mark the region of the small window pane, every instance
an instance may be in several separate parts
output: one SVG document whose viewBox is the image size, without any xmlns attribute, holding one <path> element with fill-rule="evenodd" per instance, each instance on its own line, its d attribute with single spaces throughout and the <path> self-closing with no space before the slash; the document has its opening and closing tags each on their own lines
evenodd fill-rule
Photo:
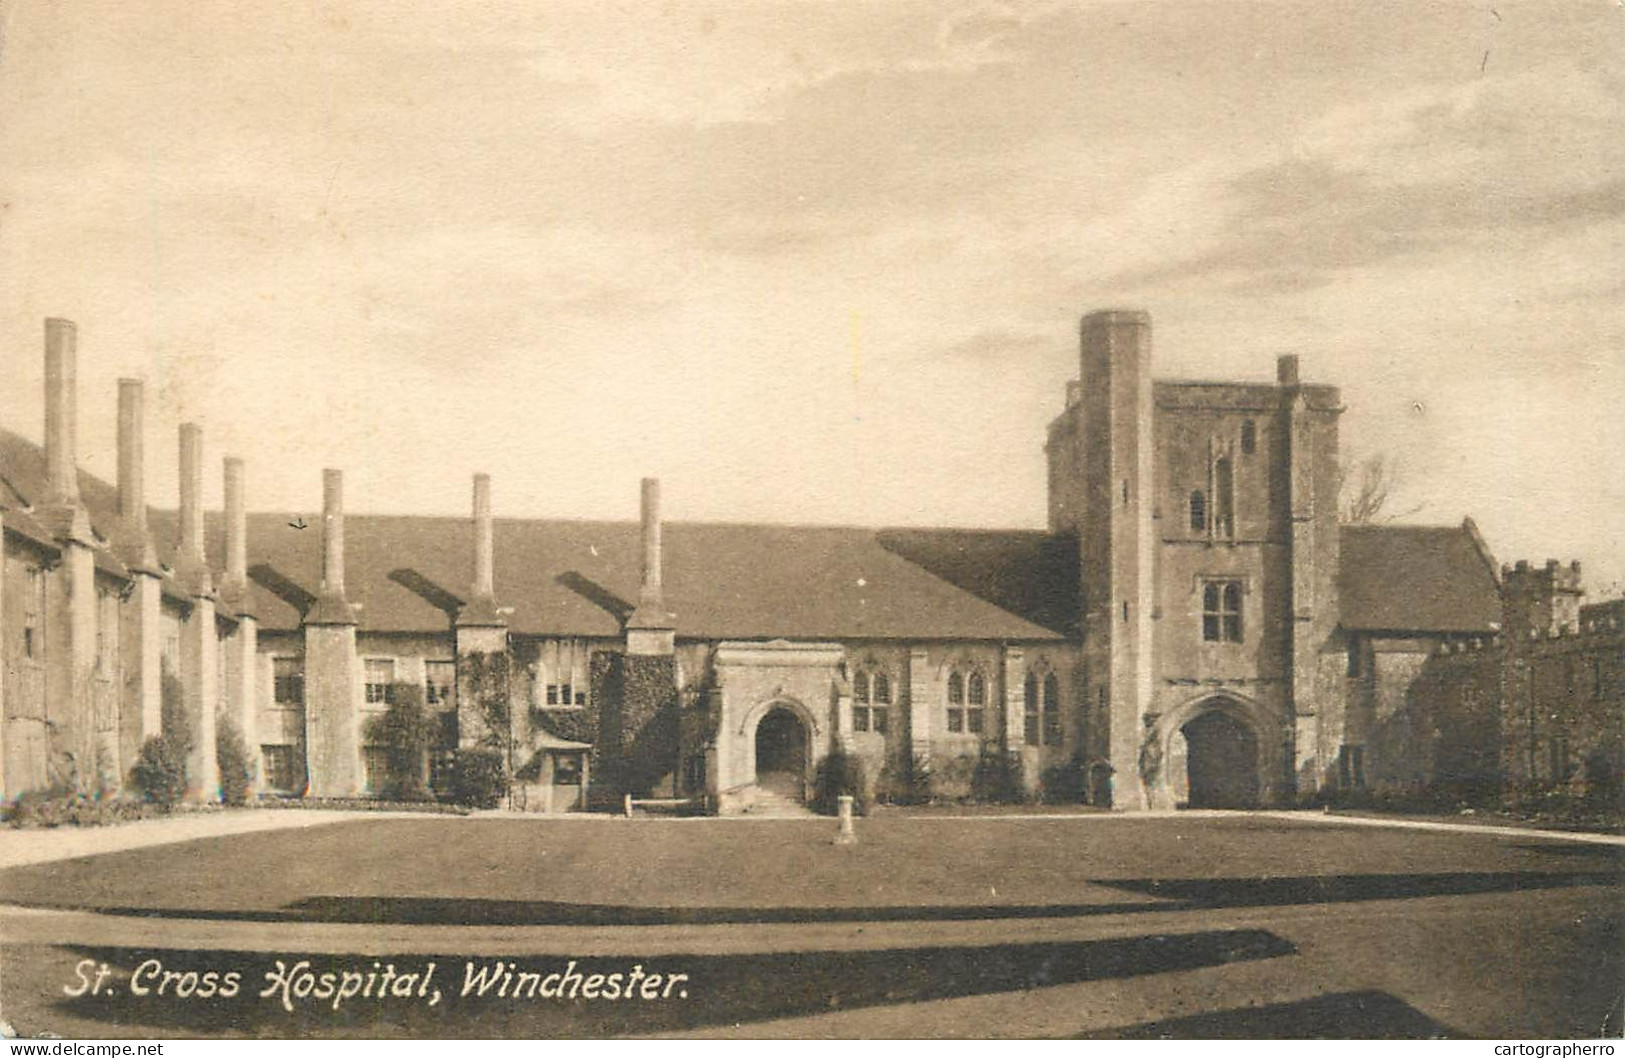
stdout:
<svg viewBox="0 0 1625 1058">
<path fill-rule="evenodd" d="M 873 691 L 873 699 L 876 703 L 891 704 L 891 693 L 889 677 L 883 673 L 878 673 L 874 676 Z"/>
<path fill-rule="evenodd" d="M 964 692 L 963 677 L 957 672 L 950 674 L 948 685 L 948 699 L 950 704 L 961 705 L 964 701 Z"/>
</svg>

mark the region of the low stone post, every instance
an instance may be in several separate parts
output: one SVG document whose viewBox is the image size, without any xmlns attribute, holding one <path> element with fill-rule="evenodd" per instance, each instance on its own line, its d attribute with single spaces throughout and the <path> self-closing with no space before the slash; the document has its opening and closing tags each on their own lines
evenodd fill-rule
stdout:
<svg viewBox="0 0 1625 1058">
<path fill-rule="evenodd" d="M 833 843 L 837 845 L 849 845 L 857 842 L 854 826 L 853 813 L 854 797 L 850 795 L 838 795 L 838 808 L 839 828 Z"/>
</svg>

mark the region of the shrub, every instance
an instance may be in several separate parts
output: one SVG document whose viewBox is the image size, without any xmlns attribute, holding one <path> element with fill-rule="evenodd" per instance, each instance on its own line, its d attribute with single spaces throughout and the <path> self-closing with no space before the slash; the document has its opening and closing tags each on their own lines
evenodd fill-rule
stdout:
<svg viewBox="0 0 1625 1058">
<path fill-rule="evenodd" d="M 148 814 L 150 806 L 137 802 L 119 800 L 85 793 L 59 783 L 47 788 L 25 791 L 6 812 L 5 819 L 14 827 L 37 827 L 50 828 L 64 825 L 93 826 L 140 818 Z"/>
<path fill-rule="evenodd" d="M 216 743 L 216 761 L 219 774 L 221 798 L 227 805 L 244 805 L 250 802 L 252 795 L 252 762 L 241 733 L 231 719 L 223 713 L 217 717 Z"/>
<path fill-rule="evenodd" d="M 1043 771 L 1040 778 L 1042 799 L 1047 803 L 1058 804 L 1083 804 L 1087 790 L 1087 769 L 1081 759 L 1075 757 L 1066 763 L 1055 765 Z"/>
<path fill-rule="evenodd" d="M 181 801 L 185 796 L 189 783 L 187 764 L 195 739 L 185 705 L 183 687 L 179 679 L 166 666 L 161 677 L 161 733 L 150 737 L 143 743 L 139 757 L 131 772 L 132 785 L 146 801 L 166 809 Z"/>
<path fill-rule="evenodd" d="M 180 802 L 186 794 L 188 783 L 185 757 L 176 752 L 174 742 L 163 736 L 151 736 L 143 743 L 138 759 L 131 772 L 132 785 L 142 796 L 145 801 L 166 809 Z"/>
<path fill-rule="evenodd" d="M 424 707 L 421 687 L 413 684 L 399 683 L 394 686 L 390 704 L 384 714 L 369 721 L 367 736 L 370 743 L 384 748 L 387 774 L 379 793 L 384 799 L 402 802 L 420 802 L 434 800 L 428 787 L 426 773 L 427 753 L 433 733 L 433 724 Z"/>
<path fill-rule="evenodd" d="M 905 804 L 926 804 L 932 800 L 931 771 L 929 757 L 923 755 L 912 757 L 898 802 Z"/>
<path fill-rule="evenodd" d="M 475 808 L 494 808 L 500 805 L 507 791 L 507 777 L 502 754 L 495 750 L 482 748 L 467 748 L 456 751 L 453 790 L 453 799 L 456 803 Z"/>
<path fill-rule="evenodd" d="M 856 815 L 866 815 L 868 808 L 868 789 L 866 771 L 861 758 L 837 749 L 828 755 L 819 765 L 815 779 L 815 792 L 812 808 L 822 814 L 833 815 L 839 813 L 839 796 L 848 795 L 854 798 L 853 810 Z"/>
<path fill-rule="evenodd" d="M 996 748 L 986 748 L 980 755 L 972 781 L 972 793 L 977 801 L 992 804 L 1022 804 L 1030 800 L 1024 781 L 1024 762 L 1019 753 L 1008 753 Z"/>
</svg>

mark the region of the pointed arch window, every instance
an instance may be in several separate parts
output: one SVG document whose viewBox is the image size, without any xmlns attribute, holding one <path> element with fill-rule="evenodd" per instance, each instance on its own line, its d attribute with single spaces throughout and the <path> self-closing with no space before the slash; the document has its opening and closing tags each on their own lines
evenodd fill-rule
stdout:
<svg viewBox="0 0 1625 1058">
<path fill-rule="evenodd" d="M 1219 535 L 1225 537 L 1234 537 L 1234 475 L 1231 460 L 1227 457 L 1221 457 L 1216 461 L 1214 486 L 1215 490 L 1214 530 Z"/>
<path fill-rule="evenodd" d="M 1064 738 L 1061 718 L 1060 695 L 1058 677 L 1052 672 L 1043 677 L 1043 744 L 1050 746 L 1058 746 L 1063 744 Z"/>
<path fill-rule="evenodd" d="M 1040 684 L 1036 673 L 1028 672 L 1024 682 L 1024 742 L 1029 745 L 1038 745 L 1040 741 Z"/>
<path fill-rule="evenodd" d="M 987 699 L 987 689 L 985 677 L 979 672 L 972 672 L 967 681 L 966 726 L 969 733 L 981 733 L 984 729 L 984 716 Z"/>
<path fill-rule="evenodd" d="M 980 734 L 984 729 L 988 690 L 986 678 L 981 671 L 974 669 L 963 671 L 957 668 L 949 673 L 947 688 L 947 730 L 951 733 L 963 733 Z"/>
</svg>

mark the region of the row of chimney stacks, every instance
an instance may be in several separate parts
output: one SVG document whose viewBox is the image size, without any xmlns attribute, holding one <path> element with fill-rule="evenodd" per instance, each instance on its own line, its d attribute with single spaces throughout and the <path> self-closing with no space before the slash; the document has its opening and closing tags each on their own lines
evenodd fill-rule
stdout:
<svg viewBox="0 0 1625 1058">
<path fill-rule="evenodd" d="M 206 558 L 202 495 L 202 428 L 194 422 L 179 426 L 179 503 L 174 574 L 182 588 L 194 597 L 212 594 L 216 588 L 232 603 L 246 603 L 247 556 L 244 463 L 231 455 L 224 459 L 225 551 L 223 576 L 215 586 Z M 66 319 L 45 320 L 46 382 L 46 475 L 44 509 L 65 515 L 52 525 L 64 536 L 89 543 L 89 528 L 78 488 L 76 326 Z M 118 383 L 118 525 L 113 539 L 115 553 L 131 570 L 156 575 L 161 571 L 150 536 L 144 476 L 145 401 L 143 380 L 123 377 Z M 659 481 L 646 477 L 641 490 L 642 581 L 637 606 L 638 621 L 658 627 L 670 624 L 664 609 Z M 472 513 L 474 540 L 470 609 L 494 616 L 494 552 L 490 476 L 482 473 L 474 475 Z M 345 601 L 343 481 L 341 470 L 327 469 L 323 475 L 323 533 L 322 598 Z"/>
<path fill-rule="evenodd" d="M 77 327 L 69 320 L 53 318 L 45 320 L 45 494 L 40 508 L 51 528 L 65 539 L 88 545 L 92 538 L 78 483 L 77 436 Z M 161 571 L 150 537 L 144 476 L 145 430 L 144 382 L 125 377 L 118 382 L 118 521 L 113 540 L 115 553 L 131 570 L 156 575 Z M 202 509 L 202 430 L 196 423 L 184 423 L 179 429 L 180 499 L 175 562 L 177 578 L 190 595 L 212 594 L 213 586 L 205 556 Z M 243 463 L 230 456 L 225 461 L 227 521 L 225 586 L 246 583 L 246 519 L 243 501 Z"/>
</svg>

